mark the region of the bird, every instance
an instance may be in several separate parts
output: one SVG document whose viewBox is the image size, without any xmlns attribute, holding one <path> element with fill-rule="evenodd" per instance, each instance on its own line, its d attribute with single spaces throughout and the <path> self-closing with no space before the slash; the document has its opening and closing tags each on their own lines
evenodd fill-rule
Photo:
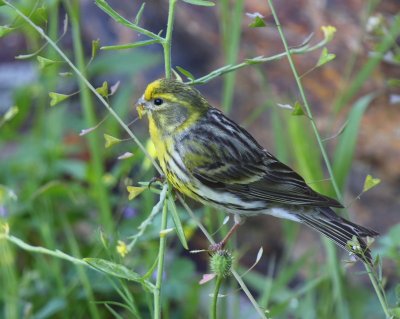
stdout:
<svg viewBox="0 0 400 319">
<path fill-rule="evenodd" d="M 362 261 L 371 264 L 372 260 L 371 252 L 364 238 L 379 236 L 376 231 L 352 222 L 336 214 L 332 208 L 344 208 L 339 201 L 314 191 L 298 173 L 280 161 L 266 149 L 260 145 L 252 135 L 242 127 L 226 116 L 218 109 L 210 105 L 200 92 L 192 86 L 174 79 L 160 78 L 148 84 L 143 94 L 135 104 L 140 118 L 147 114 L 150 137 L 155 147 L 158 160 L 164 176 L 175 190 L 201 203 L 234 215 L 234 225 L 223 240 L 211 248 L 217 250 L 223 248 L 229 238 L 247 216 L 264 214 L 286 219 L 304 224 L 324 235 Z"/>
</svg>

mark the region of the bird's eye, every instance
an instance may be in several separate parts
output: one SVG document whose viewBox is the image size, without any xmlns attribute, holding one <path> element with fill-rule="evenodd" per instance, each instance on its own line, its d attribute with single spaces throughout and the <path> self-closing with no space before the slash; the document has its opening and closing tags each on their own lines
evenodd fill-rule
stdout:
<svg viewBox="0 0 400 319">
<path fill-rule="evenodd" d="M 158 106 L 162 104 L 163 104 L 164 101 L 162 99 L 158 98 L 157 97 L 154 101 L 154 104 Z"/>
</svg>

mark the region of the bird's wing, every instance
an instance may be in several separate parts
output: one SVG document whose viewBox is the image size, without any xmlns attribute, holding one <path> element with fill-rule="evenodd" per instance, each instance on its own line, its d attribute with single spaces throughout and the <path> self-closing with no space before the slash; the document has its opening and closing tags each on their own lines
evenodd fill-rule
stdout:
<svg viewBox="0 0 400 319">
<path fill-rule="evenodd" d="M 222 189 L 236 194 L 245 200 L 263 200 L 273 203 L 292 205 L 302 205 L 324 207 L 343 207 L 339 202 L 316 192 L 309 187 L 302 177 L 261 147 L 247 131 L 224 116 L 222 126 L 212 123 L 216 121 L 209 121 L 206 128 L 203 127 L 202 132 L 193 132 L 182 141 L 184 149 L 190 149 L 183 158 L 185 166 L 193 176 L 205 185 L 211 188 Z"/>
</svg>

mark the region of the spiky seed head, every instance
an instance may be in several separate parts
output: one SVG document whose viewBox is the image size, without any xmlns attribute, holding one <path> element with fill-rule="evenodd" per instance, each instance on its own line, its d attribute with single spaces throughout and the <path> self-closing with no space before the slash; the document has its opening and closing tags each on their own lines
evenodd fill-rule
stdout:
<svg viewBox="0 0 400 319">
<path fill-rule="evenodd" d="M 217 275 L 218 276 L 220 276 L 224 278 L 230 276 L 233 259 L 233 258 L 230 252 L 226 250 L 218 250 L 212 256 L 210 260 L 210 265 L 211 271 Z"/>
</svg>

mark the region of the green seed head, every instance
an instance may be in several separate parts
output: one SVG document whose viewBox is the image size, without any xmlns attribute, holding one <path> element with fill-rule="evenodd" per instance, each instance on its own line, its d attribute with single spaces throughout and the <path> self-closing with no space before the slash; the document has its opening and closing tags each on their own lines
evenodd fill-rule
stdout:
<svg viewBox="0 0 400 319">
<path fill-rule="evenodd" d="M 228 277 L 231 273 L 231 269 L 233 258 L 230 252 L 229 252 L 225 250 L 219 250 L 213 255 L 212 256 L 210 260 L 210 265 L 211 271 L 217 275 L 218 276 L 225 277 L 223 278 Z"/>
</svg>

